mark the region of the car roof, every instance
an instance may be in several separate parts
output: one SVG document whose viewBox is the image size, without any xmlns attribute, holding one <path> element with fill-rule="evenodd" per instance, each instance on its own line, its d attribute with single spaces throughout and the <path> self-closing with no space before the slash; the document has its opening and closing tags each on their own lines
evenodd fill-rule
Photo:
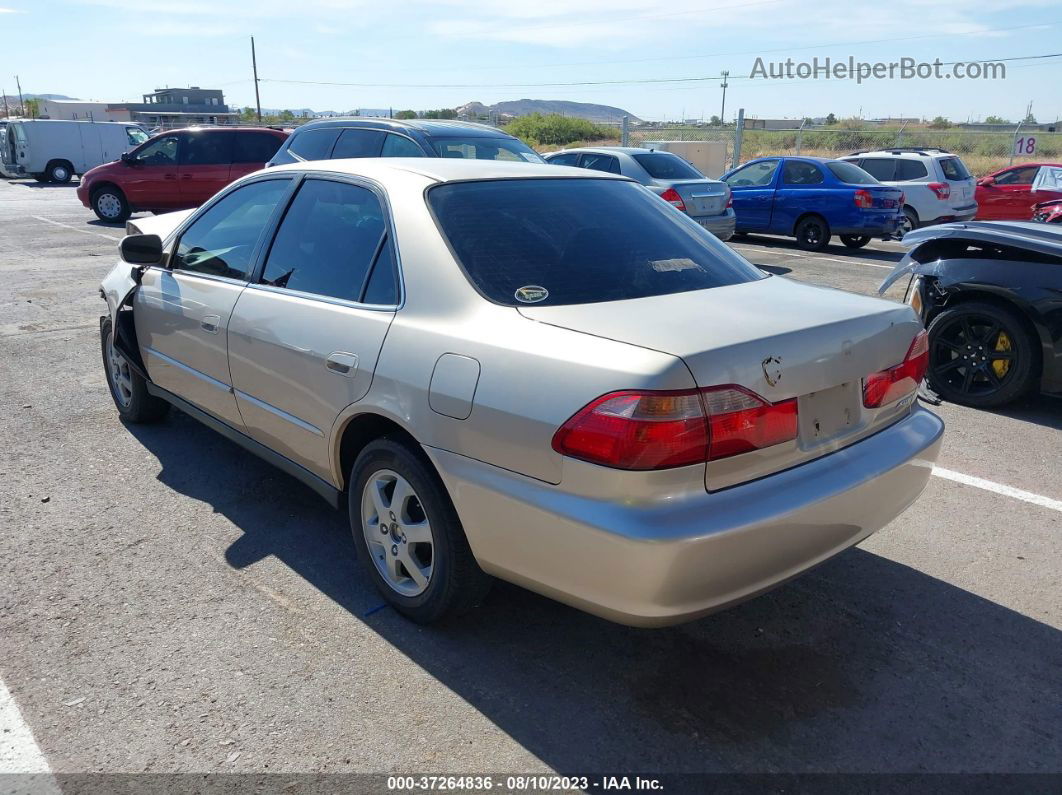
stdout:
<svg viewBox="0 0 1062 795">
<path fill-rule="evenodd" d="M 657 153 L 674 154 L 674 153 L 661 149 L 652 149 L 640 147 L 629 147 L 618 146 L 614 147 L 604 146 L 599 147 L 577 147 L 569 148 L 548 153 L 548 154 L 553 155 L 564 153 L 590 153 L 613 154 L 617 153 L 630 155 L 637 154 Z"/>
<path fill-rule="evenodd" d="M 296 128 L 296 132 L 301 130 L 334 127 L 403 130 L 416 129 L 430 136 L 459 135 L 469 137 L 514 137 L 501 130 L 490 126 L 466 121 L 434 119 L 397 119 L 366 117 L 337 117 L 309 122 Z"/>
<path fill-rule="evenodd" d="M 269 169 L 270 172 L 289 170 L 303 172 L 335 173 L 366 177 L 370 179 L 385 180 L 389 174 L 400 172 L 415 173 L 437 182 L 521 178 L 564 177 L 597 178 L 629 180 L 619 175 L 573 167 L 511 161 L 482 160 L 459 158 L 360 158 L 302 162 L 282 165 Z"/>
</svg>

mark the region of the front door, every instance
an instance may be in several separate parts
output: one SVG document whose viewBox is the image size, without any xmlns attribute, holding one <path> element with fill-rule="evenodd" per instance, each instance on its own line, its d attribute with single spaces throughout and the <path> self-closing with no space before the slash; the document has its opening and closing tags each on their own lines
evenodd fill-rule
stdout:
<svg viewBox="0 0 1062 795">
<path fill-rule="evenodd" d="M 179 153 L 182 137 L 179 133 L 155 138 L 136 151 L 134 159 L 128 163 L 120 181 L 120 186 L 133 208 L 144 210 L 157 209 L 177 209 L 181 203 L 178 183 Z"/>
<path fill-rule="evenodd" d="M 235 132 L 216 130 L 198 130 L 187 133 L 180 153 L 178 176 L 181 204 L 187 208 L 200 206 L 229 183 Z"/>
<path fill-rule="evenodd" d="M 247 284 L 247 277 L 267 227 L 292 182 L 290 176 L 253 182 L 234 190 L 199 214 L 179 237 L 168 267 L 148 267 L 134 298 L 134 318 L 141 350 L 149 375 L 156 384 L 236 427 L 243 426 L 231 388 L 227 356 L 228 323 L 234 305 Z"/>
<path fill-rule="evenodd" d="M 775 191 L 776 175 L 780 161 L 775 159 L 754 162 L 740 168 L 724 179 L 731 188 L 737 229 L 741 231 L 765 231 L 770 227 Z"/>
<path fill-rule="evenodd" d="M 1031 220 L 1032 206 L 1036 201 L 1031 193 L 1031 185 L 1039 169 L 1039 166 L 1020 166 L 1002 172 L 995 176 L 992 185 L 978 185 L 976 192 L 976 199 L 978 203 L 978 218 L 990 220 Z"/>
<path fill-rule="evenodd" d="M 342 410 L 368 393 L 382 344 L 398 303 L 398 289 L 393 252 L 383 202 L 374 191 L 352 182 L 312 178 L 305 180 L 285 214 L 260 275 L 240 296 L 229 324 L 229 366 L 237 402 L 249 435 L 328 481 L 332 481 L 328 443 L 332 426 Z"/>
</svg>

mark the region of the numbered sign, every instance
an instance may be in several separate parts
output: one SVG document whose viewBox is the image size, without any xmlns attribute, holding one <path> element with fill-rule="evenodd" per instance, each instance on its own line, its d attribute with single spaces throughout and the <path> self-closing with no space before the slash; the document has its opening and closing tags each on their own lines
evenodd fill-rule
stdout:
<svg viewBox="0 0 1062 795">
<path fill-rule="evenodd" d="M 1036 136 L 1024 136 L 1016 139 L 1014 153 L 1016 156 L 1029 155 L 1034 155 L 1036 151 Z"/>
</svg>

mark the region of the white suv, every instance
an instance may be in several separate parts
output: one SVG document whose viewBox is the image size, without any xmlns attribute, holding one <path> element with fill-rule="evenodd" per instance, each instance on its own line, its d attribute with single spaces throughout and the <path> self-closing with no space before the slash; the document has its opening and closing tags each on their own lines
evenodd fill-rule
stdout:
<svg viewBox="0 0 1062 795">
<path fill-rule="evenodd" d="M 944 150 L 933 148 L 901 148 L 859 152 L 840 159 L 856 164 L 886 185 L 903 188 L 905 194 L 904 219 L 898 232 L 900 236 L 913 229 L 937 223 L 970 220 L 977 214 L 977 204 L 974 198 L 975 180 L 959 157 Z"/>
</svg>

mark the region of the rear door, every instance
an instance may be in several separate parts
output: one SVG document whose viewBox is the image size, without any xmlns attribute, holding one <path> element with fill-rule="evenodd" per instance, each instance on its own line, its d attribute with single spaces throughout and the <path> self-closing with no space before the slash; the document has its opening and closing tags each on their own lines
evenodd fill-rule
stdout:
<svg viewBox="0 0 1062 795">
<path fill-rule="evenodd" d="M 736 228 L 741 231 L 766 231 L 770 226 L 775 193 L 775 188 L 780 159 L 768 159 L 753 162 L 738 169 L 724 179 L 731 189 L 736 220 Z"/>
<path fill-rule="evenodd" d="M 240 131 L 232 132 L 233 142 L 232 162 L 229 173 L 230 182 L 263 168 L 268 161 L 274 156 L 284 140 L 281 136 L 269 132 L 257 130 Z"/>
<path fill-rule="evenodd" d="M 205 202 L 230 182 L 230 170 L 233 154 L 234 133 L 220 130 L 205 130 L 187 133 L 179 158 L 179 190 L 182 207 L 197 207 Z"/>
<path fill-rule="evenodd" d="M 181 197 L 178 183 L 179 157 L 184 136 L 182 132 L 155 137 L 136 153 L 136 158 L 122 176 L 120 185 L 128 200 L 136 209 L 147 210 L 177 209 L 181 207 Z"/>
<path fill-rule="evenodd" d="M 601 153 L 583 153 L 580 157 L 579 165 L 583 168 L 617 174 L 621 173 L 619 161 L 615 156 Z"/>
<path fill-rule="evenodd" d="M 240 427 L 242 423 L 231 388 L 227 352 L 227 330 L 232 309 L 247 283 L 247 277 L 269 225 L 293 181 L 288 174 L 239 186 L 204 211 L 181 233 L 168 266 L 147 268 L 134 298 L 134 318 L 143 357 L 153 382 L 234 426 Z"/>
<path fill-rule="evenodd" d="M 950 187 L 950 207 L 957 212 L 962 212 L 973 208 L 975 201 L 974 195 L 976 187 L 974 179 L 960 158 L 953 156 L 939 159 L 938 164 L 941 170 L 945 181 Z"/>
<path fill-rule="evenodd" d="M 332 480 L 328 442 L 332 425 L 342 410 L 367 394 L 386 332 L 395 314 L 399 293 L 390 225 L 381 195 L 354 181 L 307 178 L 286 211 L 260 273 L 238 299 L 229 326 L 229 365 L 238 408 L 252 437 L 327 480 Z"/>
</svg>

